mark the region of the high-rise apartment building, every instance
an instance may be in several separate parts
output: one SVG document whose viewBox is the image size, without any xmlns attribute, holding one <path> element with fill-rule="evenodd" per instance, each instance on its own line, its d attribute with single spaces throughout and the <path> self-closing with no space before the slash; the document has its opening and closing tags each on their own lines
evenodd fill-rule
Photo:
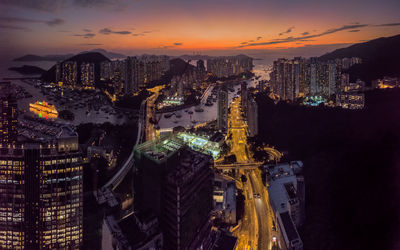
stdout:
<svg viewBox="0 0 400 250">
<path fill-rule="evenodd" d="M 247 88 L 247 84 L 246 82 L 242 82 L 241 85 L 241 106 L 243 111 L 244 117 L 247 117 L 248 101 L 248 96 L 249 94 Z"/>
<path fill-rule="evenodd" d="M 258 133 L 258 106 L 254 98 L 250 98 L 248 102 L 247 115 L 248 128 L 249 136 L 253 137 L 257 135 Z"/>
<path fill-rule="evenodd" d="M 81 82 L 82 88 L 87 89 L 94 89 L 95 81 L 95 67 L 94 63 L 82 63 L 80 66 L 81 78 Z"/>
<path fill-rule="evenodd" d="M 75 61 L 69 61 L 62 63 L 62 70 L 61 68 L 62 74 L 62 79 L 63 85 L 69 87 L 73 88 L 77 87 L 77 81 L 78 73 L 77 62 Z"/>
<path fill-rule="evenodd" d="M 10 82 L 0 82 L 0 102 L 1 100 L 0 107 L 0 143 L 5 147 L 9 144 L 13 144 L 17 139 L 18 134 L 17 131 L 17 102 L 16 97 L 12 90 Z"/>
<path fill-rule="evenodd" d="M 218 130 L 224 133 L 227 132 L 228 124 L 228 93 L 227 88 L 224 86 L 219 89 L 218 94 L 218 109 L 217 124 Z"/>
<path fill-rule="evenodd" d="M 227 77 L 241 74 L 250 71 L 253 67 L 253 58 L 243 55 L 237 55 L 239 56 L 222 57 L 218 57 L 207 60 L 207 71 L 218 77 Z"/>
</svg>

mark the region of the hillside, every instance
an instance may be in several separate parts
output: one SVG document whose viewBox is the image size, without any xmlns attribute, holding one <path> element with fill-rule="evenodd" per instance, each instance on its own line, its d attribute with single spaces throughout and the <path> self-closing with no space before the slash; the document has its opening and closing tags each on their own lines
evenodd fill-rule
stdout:
<svg viewBox="0 0 400 250">
<path fill-rule="evenodd" d="M 70 61 L 76 61 L 78 66 L 78 84 L 80 84 L 80 77 L 79 77 L 81 73 L 80 70 L 80 64 L 84 62 L 94 63 L 95 65 L 95 82 L 99 82 L 100 78 L 100 63 L 104 61 L 110 61 L 109 59 L 100 53 L 96 52 L 87 52 L 89 53 L 84 53 L 76 55 L 68 59 L 63 61 L 63 62 Z M 54 82 L 55 80 L 55 75 L 56 65 L 52 66 L 47 72 L 43 73 L 42 77 L 44 81 L 50 82 Z"/>
<path fill-rule="evenodd" d="M 306 215 L 306 222 L 299 231 L 304 244 L 304 249 L 399 249 L 392 246 L 399 243 L 400 189 L 399 179 L 400 175 L 400 141 L 399 120 L 400 90 L 376 90 L 366 92 L 366 108 L 362 110 L 346 110 L 338 108 L 316 107 L 312 108 L 284 103 L 275 104 L 264 92 L 257 97 L 260 132 L 257 138 L 257 146 L 267 143 L 287 152 L 284 160 L 302 160 L 305 167 L 304 175 L 306 186 L 306 197 L 305 201 Z"/>
<path fill-rule="evenodd" d="M 400 35 L 397 36 L 380 38 L 363 43 L 355 44 L 349 47 L 335 50 L 320 57 L 319 59 L 323 61 L 330 60 L 337 58 L 352 57 L 359 57 L 363 59 L 363 64 L 355 65 L 348 70 L 352 79 L 350 80 L 355 80 L 359 78 L 369 83 L 373 80 L 387 76 L 400 76 L 400 59 Z"/>
<path fill-rule="evenodd" d="M 93 49 L 89 51 L 84 51 L 80 53 L 80 54 L 92 52 L 97 52 L 102 54 L 106 57 L 112 59 L 124 59 L 128 56 L 122 54 L 109 51 L 107 51 L 103 49 L 97 48 L 98 49 Z"/>
</svg>

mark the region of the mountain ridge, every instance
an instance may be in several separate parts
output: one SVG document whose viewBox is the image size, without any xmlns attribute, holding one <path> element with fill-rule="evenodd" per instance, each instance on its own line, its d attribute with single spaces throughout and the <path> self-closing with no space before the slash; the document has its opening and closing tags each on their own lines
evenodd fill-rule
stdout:
<svg viewBox="0 0 400 250">
<path fill-rule="evenodd" d="M 338 58 L 343 58 L 358 57 L 362 59 L 362 63 L 354 65 L 349 69 L 347 71 L 350 75 L 351 80 L 354 81 L 359 78 L 367 83 L 369 83 L 374 80 L 382 78 L 385 76 L 396 77 L 400 77 L 400 35 L 389 37 L 382 37 L 365 42 L 352 45 L 348 47 L 335 50 L 318 58 L 322 61 L 332 60 Z"/>
</svg>

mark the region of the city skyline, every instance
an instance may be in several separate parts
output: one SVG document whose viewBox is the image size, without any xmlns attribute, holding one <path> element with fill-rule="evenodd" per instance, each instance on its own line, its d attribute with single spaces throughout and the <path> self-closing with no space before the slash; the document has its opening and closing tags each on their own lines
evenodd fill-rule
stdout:
<svg viewBox="0 0 400 250">
<path fill-rule="evenodd" d="M 74 53 L 99 47 L 129 55 L 147 53 L 176 55 L 197 53 L 215 55 L 223 55 L 238 53 L 261 55 L 266 52 L 271 53 L 297 51 L 306 57 L 383 36 L 391 36 L 400 33 L 400 23 L 396 11 L 400 6 L 399 1 L 354 1 L 350 3 L 343 1 L 328 1 L 318 2 L 309 0 L 293 3 L 287 1 L 275 2 L 251 1 L 251 3 L 236 1 L 220 1 L 216 3 L 209 1 L 131 1 L 70 1 L 66 0 L 50 1 L 12 1 L 2 0 L 0 4 L 1 8 L 0 15 L 1 50 L 0 54 L 8 54 L 21 55 L 25 53 L 50 54 Z"/>
</svg>

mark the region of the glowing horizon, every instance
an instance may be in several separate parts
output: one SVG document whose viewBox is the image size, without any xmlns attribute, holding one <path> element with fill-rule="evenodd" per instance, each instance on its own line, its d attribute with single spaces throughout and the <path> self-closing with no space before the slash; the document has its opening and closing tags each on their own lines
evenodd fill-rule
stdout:
<svg viewBox="0 0 400 250">
<path fill-rule="evenodd" d="M 343 0 L 331 1 L 304 0 L 294 3 L 284 0 L 279 2 L 255 0 L 247 2 L 222 0 L 217 3 L 207 0 L 201 2 L 177 0 L 163 1 L 159 0 L 143 1 L 116 0 L 116 4 L 107 0 L 98 1 L 66 0 L 37 0 L 33 1 L 23 0 L 9 1 L 5 0 L 0 2 L 0 13 L 1 53 L 28 53 L 49 54 L 71 52 L 101 48 L 112 51 L 127 53 L 141 53 L 174 54 L 192 52 L 215 52 L 221 53 L 232 51 L 283 50 L 297 48 L 310 48 L 314 46 L 330 46 L 357 43 L 383 36 L 392 36 L 400 33 L 400 19 L 396 10 L 400 9 L 400 2 L 393 0 L 388 0 L 384 3 L 372 0 L 347 2 Z"/>
</svg>

